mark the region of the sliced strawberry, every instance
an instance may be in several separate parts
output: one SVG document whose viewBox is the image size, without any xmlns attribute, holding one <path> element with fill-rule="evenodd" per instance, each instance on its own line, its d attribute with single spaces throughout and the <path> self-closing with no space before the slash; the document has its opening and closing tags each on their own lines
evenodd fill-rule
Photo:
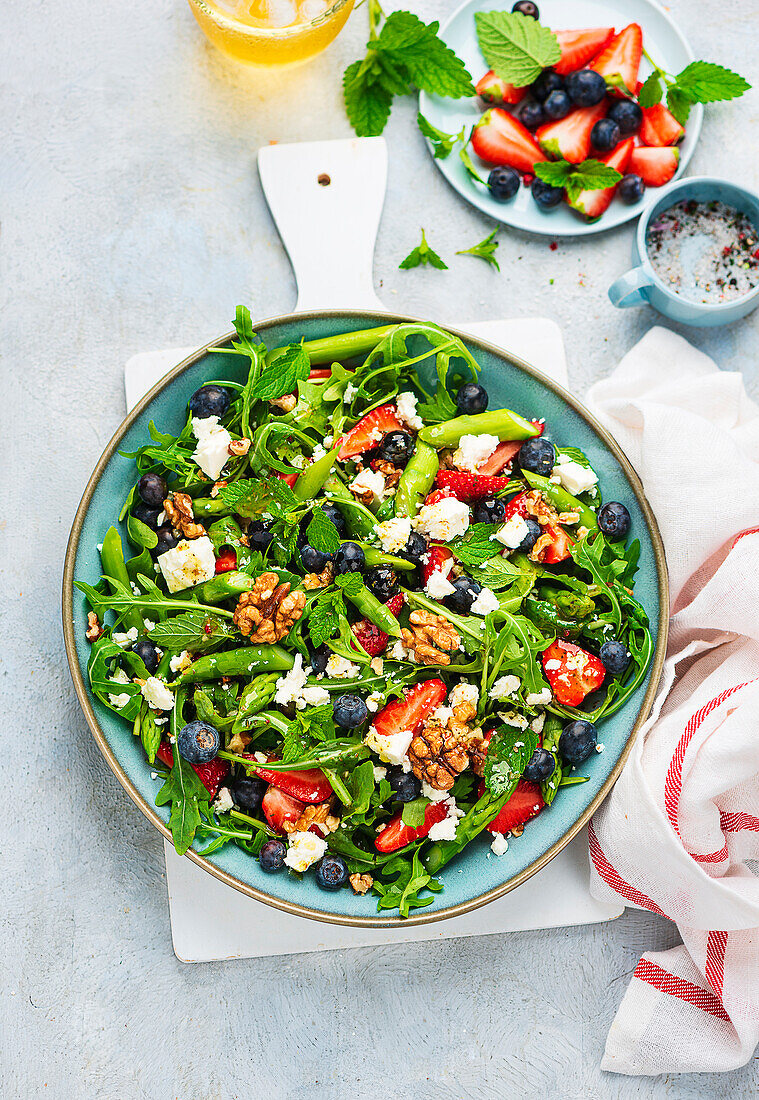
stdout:
<svg viewBox="0 0 759 1100">
<path fill-rule="evenodd" d="M 642 28 L 636 23 L 631 23 L 616 35 L 593 62 L 590 67 L 606 78 L 608 84 L 614 85 L 614 78 L 619 77 L 629 92 L 634 95 L 637 85 L 638 73 L 642 52 Z"/>
<path fill-rule="evenodd" d="M 523 441 L 517 440 L 515 441 L 505 441 L 501 442 L 491 456 L 480 465 L 478 472 L 480 476 L 495 476 L 510 465 L 520 448 Z"/>
<path fill-rule="evenodd" d="M 331 376 L 331 368 L 311 368 L 308 380 L 311 381 L 316 381 L 325 380 Z"/>
<path fill-rule="evenodd" d="M 590 221 L 594 221 L 602 215 L 611 203 L 618 187 L 618 183 L 604 189 L 588 190 L 582 192 L 574 198 L 569 200 L 569 205 L 583 215 Z M 630 160 L 634 147 L 634 139 L 631 137 L 619 143 L 611 153 L 601 159 L 603 163 L 615 169 L 624 175 Z"/>
<path fill-rule="evenodd" d="M 519 104 L 526 94 L 528 87 L 516 87 L 496 76 L 491 69 L 480 80 L 476 86 L 476 93 L 487 103 L 497 106 L 505 103 L 510 105 Z"/>
<path fill-rule="evenodd" d="M 583 67 L 600 53 L 613 37 L 614 27 L 595 27 L 582 29 L 562 30 L 554 32 L 562 51 L 560 59 L 553 67 L 554 71 L 561 75 L 567 75 Z"/>
<path fill-rule="evenodd" d="M 218 575 L 236 569 L 237 557 L 236 551 L 230 547 L 223 550 L 216 559 L 215 568 L 215 573 Z"/>
<path fill-rule="evenodd" d="M 529 514 L 526 505 L 526 493 L 521 493 L 507 502 L 505 512 L 505 520 L 507 521 L 516 515 L 526 518 Z"/>
<path fill-rule="evenodd" d="M 546 649 L 541 656 L 545 675 L 557 701 L 563 705 L 574 707 L 579 706 L 586 696 L 600 687 L 605 677 L 605 668 L 599 659 L 573 643 L 559 639 Z"/>
<path fill-rule="evenodd" d="M 572 163 L 580 163 L 589 156 L 591 144 L 591 132 L 596 122 L 606 115 L 607 102 L 605 99 L 595 106 L 575 109 L 562 119 L 542 125 L 537 129 L 536 136 L 543 151 L 555 158 L 564 159 Z"/>
<path fill-rule="evenodd" d="M 270 786 L 264 795 L 262 802 L 262 810 L 267 822 L 276 833 L 285 834 L 284 825 L 285 821 L 294 822 L 298 821 L 306 807 L 306 803 L 300 801 L 275 787 Z"/>
<path fill-rule="evenodd" d="M 643 120 L 639 133 L 644 145 L 654 147 L 671 146 L 680 141 L 685 135 L 685 129 L 663 103 L 659 103 L 651 107 L 642 109 L 643 113 Z"/>
<path fill-rule="evenodd" d="M 444 572 L 446 563 L 453 558 L 452 552 L 445 546 L 432 545 L 429 550 L 422 568 L 422 574 L 423 586 L 425 586 L 435 572 Z"/>
<path fill-rule="evenodd" d="M 288 484 L 292 488 L 295 484 L 299 476 L 299 472 L 295 471 L 291 473 L 285 473 L 274 471 L 274 475 L 280 480 L 282 480 Z"/>
<path fill-rule="evenodd" d="M 425 499 L 424 504 L 427 506 L 435 504 L 447 498 L 454 498 L 455 494 L 452 489 L 445 487 L 441 487 L 430 492 Z"/>
<path fill-rule="evenodd" d="M 386 404 L 373 410 L 365 416 L 341 439 L 338 457 L 341 461 L 358 455 L 375 448 L 386 433 L 396 430 L 401 430 L 402 426 L 396 415 L 396 409 L 394 404 Z"/>
<path fill-rule="evenodd" d="M 427 836 L 434 824 L 443 820 L 448 815 L 448 806 L 446 801 L 429 803 L 425 810 L 425 816 L 423 824 L 416 829 L 403 823 L 400 813 L 393 817 L 377 835 L 375 841 L 375 846 L 378 851 L 385 853 L 398 850 L 418 839 Z"/>
<path fill-rule="evenodd" d="M 560 527 L 547 526 L 543 529 L 543 533 L 552 536 L 552 543 L 541 552 L 541 563 L 546 564 L 555 564 L 566 560 L 571 556 L 570 548 L 574 545 L 574 541 L 564 529 Z"/>
<path fill-rule="evenodd" d="M 670 147 L 644 147 L 640 146 L 633 149 L 628 168 L 630 172 L 639 175 L 645 184 L 650 187 L 662 186 L 670 181 L 674 176 L 677 170 L 679 159 L 679 149 Z"/>
<path fill-rule="evenodd" d="M 446 684 L 439 679 L 430 679 L 422 682 L 409 689 L 404 696 L 392 700 L 374 717 L 373 726 L 379 734 L 389 736 L 404 730 L 415 733 L 425 718 L 441 705 L 447 694 Z"/>
<path fill-rule="evenodd" d="M 190 764 L 208 791 L 211 798 L 215 798 L 222 782 L 230 772 L 229 763 L 225 760 L 216 757 L 209 762 L 202 764 Z M 168 767 L 173 767 L 173 752 L 169 742 L 162 741 L 157 750 L 156 757 Z"/>
<path fill-rule="evenodd" d="M 472 131 L 471 143 L 476 154 L 488 164 L 510 166 L 521 172 L 532 172 L 534 164 L 547 159 L 528 130 L 515 118 L 507 112 L 498 108 L 494 108 L 484 114 Z"/>
<path fill-rule="evenodd" d="M 271 785 L 270 789 L 275 788 L 291 798 L 303 803 L 318 803 L 326 801 L 332 794 L 332 787 L 323 772 L 319 769 L 312 769 L 301 771 L 283 772 L 269 769 L 264 766 L 256 766 L 256 774 Z"/>
<path fill-rule="evenodd" d="M 523 824 L 541 811 L 545 805 L 539 785 L 521 778 L 511 797 L 505 804 L 496 816 L 486 827 L 491 833 L 506 833 Z"/>
<path fill-rule="evenodd" d="M 389 639 L 388 635 L 368 619 L 363 619 L 352 625 L 352 630 L 357 640 L 371 657 L 379 656 L 386 650 Z M 399 592 L 385 604 L 396 618 L 402 609 L 404 599 L 403 594 Z"/>
<path fill-rule="evenodd" d="M 441 470 L 436 477 L 436 484 L 441 488 L 449 488 L 458 500 L 465 501 L 480 499 L 494 495 L 505 488 L 510 480 L 506 477 L 486 476 L 459 471 Z"/>
</svg>

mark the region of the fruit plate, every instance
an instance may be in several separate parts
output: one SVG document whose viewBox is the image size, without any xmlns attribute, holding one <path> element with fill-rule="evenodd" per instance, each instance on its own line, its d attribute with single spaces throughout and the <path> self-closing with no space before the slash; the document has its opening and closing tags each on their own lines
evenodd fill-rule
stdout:
<svg viewBox="0 0 759 1100">
<path fill-rule="evenodd" d="M 507 405 L 555 426 L 559 440 L 569 440 L 586 452 L 610 498 L 627 502 L 641 550 L 636 594 L 649 613 L 655 652 L 647 677 L 622 708 L 601 727 L 605 752 L 591 758 L 588 783 L 566 789 L 547 811 L 537 817 L 502 858 L 489 853 L 489 835 L 478 839 L 443 873 L 444 890 L 408 920 L 377 914 L 376 896 L 358 897 L 345 890 L 328 894 L 318 888 L 312 876 L 266 875 L 254 858 L 231 846 L 206 859 L 191 849 L 187 856 L 220 880 L 250 896 L 291 913 L 331 923 L 380 927 L 428 923 L 466 913 L 512 890 L 552 859 L 580 830 L 611 788 L 651 707 L 664 660 L 668 618 L 667 574 L 660 534 L 637 475 L 613 439 L 570 393 L 528 364 L 486 342 L 458 332 L 480 364 L 493 406 Z M 149 421 L 175 432 L 181 431 L 187 399 L 207 379 L 244 381 L 248 367 L 241 359 L 208 352 L 210 347 L 230 341 L 229 333 L 194 353 L 153 387 L 128 415 L 104 451 L 88 483 L 75 517 L 67 550 L 63 581 L 63 620 L 66 649 L 75 689 L 96 742 L 120 783 L 148 819 L 168 838 L 166 809 L 153 805 L 157 788 L 138 739 L 118 717 L 92 697 L 87 682 L 86 603 L 73 586 L 74 577 L 96 584 L 101 573 L 97 546 L 134 481 L 134 465 L 118 451 L 133 451 L 147 437 Z M 387 324 L 418 320 L 379 312 L 334 310 L 292 314 L 255 325 L 269 347 Z"/>
<path fill-rule="evenodd" d="M 694 57 L 679 28 L 665 11 L 651 0 L 539 0 L 541 23 L 556 30 L 613 25 L 617 30 L 634 21 L 643 28 L 643 42 L 648 53 L 668 72 L 679 73 Z M 625 206 L 617 199 L 596 223 L 589 224 L 564 204 L 550 211 L 541 211 L 532 198 L 529 188 L 522 186 L 513 200 L 503 203 L 496 202 L 486 190 L 469 177 L 455 151 L 449 158 L 435 161 L 441 172 L 460 195 L 487 215 L 512 227 L 532 233 L 554 236 L 585 236 L 619 226 L 638 216 L 651 195 L 648 191 L 638 203 Z M 511 10 L 511 4 L 500 0 L 467 0 L 442 27 L 441 36 L 465 63 L 475 82 L 489 69 L 478 47 L 474 18 L 477 11 Z M 421 92 L 419 103 L 421 113 L 436 127 L 446 132 L 458 133 L 464 125 L 468 133 L 485 110 L 478 98 L 454 101 Z M 699 136 L 703 117 L 703 107 L 699 104 L 692 109 L 680 151 L 680 159 L 676 178 L 683 174 L 691 158 Z M 642 81 L 652 70 L 645 56 L 641 62 L 639 77 Z M 481 161 L 472 157 L 479 171 Z M 489 169 L 482 164 L 484 176 Z"/>
</svg>

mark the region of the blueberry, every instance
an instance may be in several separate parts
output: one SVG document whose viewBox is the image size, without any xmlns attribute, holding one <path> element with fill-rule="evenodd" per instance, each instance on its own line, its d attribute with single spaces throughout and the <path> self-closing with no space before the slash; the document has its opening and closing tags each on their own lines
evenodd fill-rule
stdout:
<svg viewBox="0 0 759 1100">
<path fill-rule="evenodd" d="M 345 519 L 341 511 L 335 504 L 327 503 L 322 506 L 322 511 L 327 518 L 333 523 L 340 537 L 344 537 L 346 533 L 346 524 Z"/>
<path fill-rule="evenodd" d="M 537 102 L 527 102 L 522 108 L 519 115 L 519 119 L 528 130 L 535 130 L 545 122 L 546 118 L 541 104 Z"/>
<path fill-rule="evenodd" d="M 315 877 L 317 885 L 324 890 L 335 891 L 341 888 L 347 883 L 349 876 L 348 868 L 343 858 L 335 853 L 328 853 L 315 865 Z"/>
<path fill-rule="evenodd" d="M 522 469 L 547 477 L 551 474 L 555 463 L 555 450 L 552 444 L 541 436 L 527 440 L 522 444 L 518 453 L 518 462 Z"/>
<path fill-rule="evenodd" d="M 256 814 L 260 809 L 263 797 L 266 792 L 268 785 L 264 780 L 254 777 L 242 776 L 232 786 L 230 792 L 236 806 L 241 810 L 249 814 Z"/>
<path fill-rule="evenodd" d="M 334 557 L 334 565 L 337 575 L 352 572 L 361 572 L 365 566 L 365 554 L 362 548 L 357 544 L 353 542 L 343 542 Z"/>
<path fill-rule="evenodd" d="M 143 662 L 149 673 L 152 674 L 156 671 L 159 661 L 159 654 L 156 646 L 149 638 L 141 638 L 132 645 L 131 649 Z"/>
<path fill-rule="evenodd" d="M 335 698 L 333 702 L 333 714 L 336 725 L 344 729 L 354 729 L 361 725 L 368 718 L 368 709 L 365 702 L 358 694 L 345 694 Z"/>
<path fill-rule="evenodd" d="M 317 674 L 325 672 L 328 660 L 332 654 L 332 650 L 324 643 L 315 648 L 309 646 L 310 664 L 313 672 Z"/>
<path fill-rule="evenodd" d="M 475 523 L 501 523 L 505 518 L 506 505 L 502 499 L 492 499 L 480 500 L 475 503 L 473 509 L 473 517 Z"/>
<path fill-rule="evenodd" d="M 215 757 L 219 749 L 220 741 L 219 731 L 208 723 L 198 720 L 187 723 L 180 731 L 177 737 L 177 745 L 180 755 L 190 763 L 195 764 L 208 763 Z"/>
<path fill-rule="evenodd" d="M 421 795 L 421 781 L 411 772 L 404 772 L 401 766 L 396 766 L 388 769 L 387 778 L 394 793 L 394 800 L 403 803 L 413 801 Z"/>
<path fill-rule="evenodd" d="M 552 186 L 537 177 L 533 181 L 531 187 L 532 196 L 534 200 L 540 208 L 546 210 L 554 208 L 562 202 L 564 196 L 564 192 L 562 188 Z"/>
<path fill-rule="evenodd" d="M 326 566 L 327 562 L 331 560 L 331 555 L 316 549 L 307 543 L 301 549 L 301 560 L 304 567 L 308 572 L 321 573 Z"/>
<path fill-rule="evenodd" d="M 563 78 L 551 69 L 545 69 L 530 86 L 530 92 L 536 101 L 543 103 L 553 91 L 559 90 L 563 90 L 565 86 Z"/>
<path fill-rule="evenodd" d="M 642 108 L 634 101 L 626 98 L 622 98 L 615 101 L 609 109 L 607 117 L 618 123 L 622 137 L 629 136 L 638 130 L 643 120 Z"/>
<path fill-rule="evenodd" d="M 614 149 L 619 142 L 621 137 L 620 129 L 617 123 L 613 120 L 609 118 L 603 118 L 596 122 L 591 131 L 591 143 L 592 147 L 596 152 L 604 154 L 609 152 Z"/>
<path fill-rule="evenodd" d="M 143 475 L 138 482 L 137 489 L 139 495 L 144 503 L 153 508 L 157 508 L 161 509 L 168 493 L 166 481 L 159 475 L 151 472 Z"/>
<path fill-rule="evenodd" d="M 572 103 L 567 92 L 562 89 L 556 89 L 550 93 L 543 104 L 543 110 L 547 118 L 551 120 L 559 120 L 567 116 L 572 109 Z"/>
<path fill-rule="evenodd" d="M 559 753 L 564 761 L 573 766 L 583 763 L 594 751 L 597 741 L 597 732 L 594 724 L 582 718 L 568 723 L 563 729 L 559 742 Z"/>
<path fill-rule="evenodd" d="M 631 653 L 622 642 L 615 640 L 610 640 L 603 643 L 599 652 L 599 656 L 605 668 L 611 675 L 616 676 L 620 675 L 625 672 L 631 660 Z"/>
<path fill-rule="evenodd" d="M 279 839 L 273 838 L 266 841 L 262 846 L 259 853 L 259 862 L 262 870 L 267 873 L 274 873 L 280 871 L 284 866 L 284 862 L 287 850 L 285 843 Z"/>
<path fill-rule="evenodd" d="M 519 174 L 513 167 L 501 166 L 493 169 L 488 176 L 488 187 L 493 198 L 499 202 L 505 202 L 511 199 L 518 192 L 521 181 Z"/>
<path fill-rule="evenodd" d="M 250 523 L 247 533 L 250 548 L 263 553 L 267 550 L 272 541 L 274 536 L 265 522 L 260 520 L 257 520 Z"/>
<path fill-rule="evenodd" d="M 533 754 L 525 769 L 523 774 L 525 779 L 531 782 L 536 783 L 542 782 L 550 778 L 553 774 L 556 768 L 557 760 L 554 753 L 544 748 L 537 748 Z"/>
<path fill-rule="evenodd" d="M 455 591 L 446 597 L 443 602 L 451 610 L 460 614 L 468 614 L 477 596 L 482 590 L 482 586 L 464 573 L 451 581 L 454 587 Z"/>
<path fill-rule="evenodd" d="M 611 501 L 603 505 L 598 512 L 598 525 L 604 535 L 611 539 L 616 540 L 625 538 L 630 531 L 631 519 L 628 509 L 620 502 Z"/>
<path fill-rule="evenodd" d="M 538 522 L 530 516 L 524 520 L 529 530 L 521 542 L 516 548 L 516 552 L 527 552 L 532 549 L 541 533 L 541 528 Z"/>
<path fill-rule="evenodd" d="M 190 410 L 195 418 L 204 419 L 213 416 L 222 417 L 228 409 L 230 404 L 230 394 L 226 388 L 216 385 L 209 385 L 200 388 L 193 394 L 188 403 Z"/>
<path fill-rule="evenodd" d="M 581 69 L 570 74 L 567 78 L 566 89 L 573 103 L 577 106 L 583 107 L 594 106 L 601 102 L 606 94 L 606 84 L 603 76 L 591 69 Z"/>
<path fill-rule="evenodd" d="M 378 458 L 391 463 L 397 467 L 405 467 L 414 452 L 415 447 L 412 435 L 405 431 L 398 430 L 387 433 L 383 438 L 378 449 Z"/>
<path fill-rule="evenodd" d="M 512 9 L 512 13 L 518 13 L 535 20 L 539 20 L 539 10 L 536 4 L 530 0 L 517 0 Z"/>
<path fill-rule="evenodd" d="M 169 523 L 158 528 L 156 532 L 158 536 L 158 542 L 154 550 L 155 555 L 159 555 L 176 546 L 180 542 Z"/>
<path fill-rule="evenodd" d="M 399 552 L 399 556 L 416 564 L 421 564 L 423 556 L 427 554 L 427 544 L 423 536 L 418 532 L 412 531 L 403 550 Z"/>
<path fill-rule="evenodd" d="M 370 591 L 382 602 L 387 602 L 399 591 L 398 578 L 394 570 L 386 566 L 379 566 L 366 573 L 365 582 Z"/>
<path fill-rule="evenodd" d="M 152 508 L 140 501 L 132 507 L 131 514 L 134 518 L 140 521 L 154 531 L 158 531 L 158 517 L 160 514 L 160 509 Z"/>
<path fill-rule="evenodd" d="M 462 385 L 458 391 L 456 398 L 456 406 L 459 413 L 463 415 L 473 415 L 482 413 L 488 408 L 489 395 L 483 386 L 477 383 L 470 382 Z"/>
<path fill-rule="evenodd" d="M 645 185 L 641 177 L 633 172 L 624 176 L 618 185 L 617 194 L 621 201 L 630 205 L 634 204 L 642 199 L 646 190 Z"/>
</svg>

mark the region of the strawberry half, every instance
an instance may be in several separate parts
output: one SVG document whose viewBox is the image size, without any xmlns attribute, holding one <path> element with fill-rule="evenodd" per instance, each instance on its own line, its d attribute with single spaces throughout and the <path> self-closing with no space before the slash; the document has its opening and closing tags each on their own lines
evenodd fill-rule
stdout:
<svg viewBox="0 0 759 1100">
<path fill-rule="evenodd" d="M 386 650 L 389 639 L 388 635 L 368 619 L 363 619 L 352 625 L 352 630 L 357 640 L 368 654 L 372 657 L 378 656 Z M 399 592 L 385 604 L 396 618 L 401 611 L 404 601 L 403 594 Z"/>
<path fill-rule="evenodd" d="M 589 221 L 595 221 L 606 211 L 611 203 L 618 187 L 618 183 L 604 189 L 588 190 L 582 192 L 573 199 L 568 200 L 571 207 L 583 215 Z M 630 160 L 634 147 L 634 139 L 631 137 L 619 143 L 611 153 L 601 159 L 603 163 L 615 169 L 624 175 Z"/>
<path fill-rule="evenodd" d="M 542 653 L 541 658 L 545 675 L 557 701 L 565 706 L 578 707 L 589 694 L 601 687 L 605 677 L 605 668 L 597 657 L 573 643 L 558 639 Z"/>
<path fill-rule="evenodd" d="M 447 498 L 454 498 L 455 496 L 454 492 L 447 487 L 435 489 L 425 497 L 424 505 L 427 506 L 433 505 Z"/>
<path fill-rule="evenodd" d="M 375 715 L 372 725 L 379 734 L 389 736 L 405 730 L 415 733 L 425 718 L 441 705 L 447 694 L 446 684 L 438 679 L 431 679 L 418 684 L 407 691 L 403 697 L 394 699 Z"/>
<path fill-rule="evenodd" d="M 449 488 L 458 500 L 465 501 L 480 499 L 494 495 L 506 487 L 509 481 L 507 477 L 486 476 L 459 471 L 441 470 L 436 476 L 436 484 L 442 488 Z"/>
<path fill-rule="evenodd" d="M 404 824 L 400 813 L 393 817 L 376 837 L 375 846 L 378 851 L 385 853 L 398 850 L 418 839 L 427 836 L 434 824 L 444 819 L 448 813 L 448 806 L 446 801 L 430 803 L 425 810 L 425 816 L 423 824 L 416 829 Z"/>
<path fill-rule="evenodd" d="M 237 559 L 236 551 L 231 547 L 222 551 L 216 559 L 215 568 L 215 572 L 217 575 L 236 569 Z"/>
<path fill-rule="evenodd" d="M 527 87 L 517 87 L 496 76 L 493 70 L 489 70 L 476 85 L 476 92 L 485 102 L 496 106 L 504 103 L 512 105 L 519 104 L 526 94 Z"/>
<path fill-rule="evenodd" d="M 543 564 L 555 564 L 566 560 L 571 556 L 570 549 L 575 542 L 563 528 L 548 526 L 543 529 L 543 534 L 551 535 L 552 541 L 542 552 L 541 560 Z"/>
<path fill-rule="evenodd" d="M 505 804 L 496 816 L 486 827 L 491 833 L 506 833 L 518 826 L 522 825 L 541 811 L 545 805 L 539 785 L 521 778 L 511 797 Z"/>
<path fill-rule="evenodd" d="M 591 28 L 558 31 L 554 32 L 562 51 L 560 59 L 553 67 L 554 71 L 563 76 L 582 68 L 600 53 L 613 37 L 614 27 L 595 27 Z"/>
<path fill-rule="evenodd" d="M 272 471 L 276 478 L 285 482 L 292 488 L 295 484 L 299 476 L 299 472 L 288 473 L 284 473 L 276 471 Z"/>
<path fill-rule="evenodd" d="M 341 461 L 373 449 L 378 445 L 384 435 L 390 431 L 401 430 L 402 426 L 397 417 L 395 404 L 386 404 L 373 410 L 365 416 L 341 439 L 337 458 Z"/>
<path fill-rule="evenodd" d="M 432 576 L 435 572 L 444 572 L 444 568 L 447 562 L 453 558 L 453 554 L 447 547 L 443 546 L 433 545 L 429 549 L 422 567 L 422 573 L 423 587 L 425 587 Z"/>
<path fill-rule="evenodd" d="M 270 789 L 276 789 L 293 799 L 297 800 L 301 803 L 318 803 L 326 801 L 332 795 L 332 787 L 323 772 L 319 769 L 311 769 L 302 771 L 284 772 L 269 769 L 264 766 L 256 766 L 256 774 L 270 784 Z"/>
<path fill-rule="evenodd" d="M 648 108 L 643 108 L 643 120 L 640 130 L 640 137 L 644 145 L 654 147 L 671 146 L 680 141 L 685 135 L 685 129 L 663 103 L 660 103 Z"/>
<path fill-rule="evenodd" d="M 546 157 L 528 130 L 514 117 L 502 109 L 494 108 L 484 114 L 472 131 L 471 144 L 476 154 L 488 164 L 510 166 L 521 172 L 532 172 L 535 163 L 546 161 Z"/>
<path fill-rule="evenodd" d="M 543 151 L 555 158 L 564 159 L 574 164 L 580 163 L 589 156 L 591 145 L 591 132 L 595 123 L 605 116 L 608 102 L 605 99 L 595 106 L 576 109 L 560 120 L 541 125 L 535 134 Z"/>
<path fill-rule="evenodd" d="M 299 819 L 307 805 L 276 787 L 270 786 L 264 795 L 262 802 L 262 810 L 267 822 L 274 831 L 280 834 L 285 834 L 284 824 L 286 821 L 295 822 Z"/>
<path fill-rule="evenodd" d="M 631 95 L 635 93 L 642 52 L 642 28 L 636 23 L 631 23 L 616 35 L 589 67 L 604 77 L 613 86 L 613 78 L 619 77 Z"/>
<path fill-rule="evenodd" d="M 628 168 L 630 172 L 639 175 L 645 184 L 650 187 L 662 186 L 670 181 L 676 173 L 679 161 L 679 149 L 670 147 L 645 147 L 641 146 L 633 149 Z"/>
<path fill-rule="evenodd" d="M 190 765 L 196 773 L 208 791 L 210 798 L 215 798 L 222 782 L 228 774 L 230 769 L 227 761 L 217 757 L 207 763 Z M 164 741 L 159 746 L 156 752 L 156 757 L 168 767 L 173 767 L 173 752 L 169 743 Z"/>
</svg>

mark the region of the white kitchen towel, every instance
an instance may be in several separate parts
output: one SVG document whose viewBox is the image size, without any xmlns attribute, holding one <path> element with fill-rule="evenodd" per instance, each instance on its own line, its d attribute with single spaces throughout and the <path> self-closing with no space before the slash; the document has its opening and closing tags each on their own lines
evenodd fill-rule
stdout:
<svg viewBox="0 0 759 1100">
<path fill-rule="evenodd" d="M 654 328 L 629 352 L 612 375 L 592 388 L 587 402 L 617 438 L 640 475 L 662 531 L 671 577 L 671 631 L 662 685 L 653 715 L 642 731 L 622 775 L 590 826 L 591 891 L 600 899 L 623 898 L 628 905 L 656 912 L 676 923 L 683 943 L 669 951 L 647 953 L 641 958 L 608 1035 L 602 1068 L 631 1075 L 728 1070 L 746 1064 L 759 1041 L 759 881 L 749 863 L 759 858 L 759 408 L 746 396 L 741 375 L 718 370 L 713 362 L 684 339 L 662 328 Z"/>
</svg>

